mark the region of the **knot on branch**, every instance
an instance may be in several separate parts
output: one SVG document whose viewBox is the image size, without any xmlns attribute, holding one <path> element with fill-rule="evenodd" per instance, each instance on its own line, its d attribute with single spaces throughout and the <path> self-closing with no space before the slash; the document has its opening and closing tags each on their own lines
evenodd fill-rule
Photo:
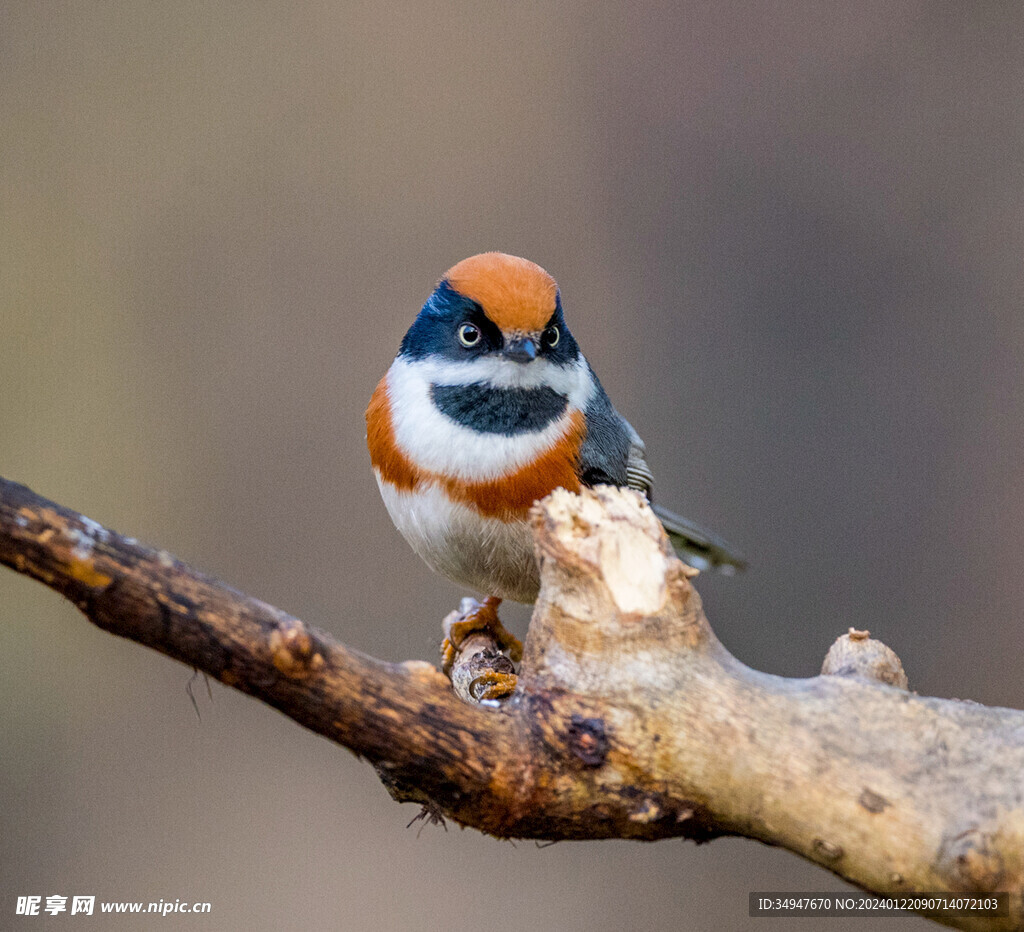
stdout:
<svg viewBox="0 0 1024 932">
<path fill-rule="evenodd" d="M 972 828 L 947 841 L 941 849 L 938 866 L 938 873 L 949 881 L 954 889 L 964 892 L 979 893 L 989 893 L 1001 890 L 1005 874 L 1004 860 L 992 835 L 978 828 Z"/>
<path fill-rule="evenodd" d="M 584 717 L 578 714 L 572 714 L 568 731 L 568 743 L 570 751 L 587 767 L 599 767 L 604 763 L 610 744 L 604 721 L 597 717 Z"/>
<path fill-rule="evenodd" d="M 829 649 L 821 670 L 822 675 L 856 677 L 890 685 L 905 690 L 909 689 L 909 682 L 900 660 L 896 653 L 881 641 L 870 638 L 870 632 L 850 627 L 847 634 L 840 636 Z"/>
<path fill-rule="evenodd" d="M 269 641 L 272 663 L 277 670 L 291 678 L 306 676 L 318 671 L 324 666 L 325 660 L 318 641 L 302 622 L 295 619 L 289 619 L 279 623 L 271 633 Z"/>
<path fill-rule="evenodd" d="M 812 845 L 812 852 L 815 858 L 826 864 L 830 865 L 839 861 L 844 856 L 844 850 L 841 845 L 829 841 L 821 838 L 814 838 Z"/>
</svg>

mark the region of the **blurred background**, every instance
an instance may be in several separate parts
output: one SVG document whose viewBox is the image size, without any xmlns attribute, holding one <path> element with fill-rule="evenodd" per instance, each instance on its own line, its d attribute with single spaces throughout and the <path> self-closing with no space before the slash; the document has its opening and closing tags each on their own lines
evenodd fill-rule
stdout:
<svg viewBox="0 0 1024 932">
<path fill-rule="evenodd" d="M 1024 14 L 1016 4 L 857 3 L 409 4 L 369 3 L 3 3 L 0 21 L 0 474 L 178 556 L 382 659 L 436 658 L 441 618 L 465 593 L 425 569 L 393 528 L 379 499 L 364 444 L 363 408 L 411 320 L 446 267 L 487 248 L 529 256 L 559 279 L 569 323 L 616 404 L 646 439 L 662 503 L 718 530 L 750 556 L 745 577 L 697 581 L 716 633 L 743 662 L 783 676 L 815 675 L 831 641 L 851 625 L 868 628 L 898 652 L 917 691 L 1022 708 L 1024 485 Z M 453 827 L 405 827 L 417 808 L 393 804 L 368 765 L 237 692 L 193 683 L 201 720 L 189 699 L 190 669 L 96 630 L 45 587 L 0 570 L 0 926 L 115 928 L 108 918 L 13 918 L 16 895 L 95 894 L 99 899 L 211 901 L 213 915 L 132 922 L 133 929 L 473 929 L 497 921 L 531 929 L 748 929 L 748 891 L 847 889 L 819 868 L 753 842 L 507 844 Z M 828 929 L 864 929 L 862 920 L 828 920 Z M 522 635 L 527 610 L 505 615 Z M 877 927 L 928 928 L 917 918 Z"/>
</svg>

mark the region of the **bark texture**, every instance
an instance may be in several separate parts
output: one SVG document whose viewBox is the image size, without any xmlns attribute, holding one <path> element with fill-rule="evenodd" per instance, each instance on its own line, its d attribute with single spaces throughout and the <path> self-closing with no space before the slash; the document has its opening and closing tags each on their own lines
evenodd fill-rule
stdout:
<svg viewBox="0 0 1024 932">
<path fill-rule="evenodd" d="M 515 691 L 506 701 L 476 703 L 473 684 L 491 668 L 507 674 L 508 664 L 482 634 L 465 639 L 449 680 L 426 662 L 382 663 L 344 646 L 300 621 L 6 480 L 0 480 L 0 561 L 64 594 L 99 627 L 152 647 L 274 706 L 307 727 L 369 758 L 396 799 L 420 801 L 430 812 L 502 837 L 565 839 L 745 836 L 790 849 L 868 890 L 884 893 L 1010 891 L 1009 918 L 941 917 L 942 921 L 972 929 L 1010 929 L 1024 926 L 1024 712 L 914 695 L 895 653 L 853 629 L 831 649 L 821 676 L 794 681 L 745 668 L 722 647 L 708 625 L 688 569 L 676 559 L 655 516 L 637 494 L 603 487 L 576 495 L 558 490 L 534 508 L 533 519 L 542 583 Z"/>
</svg>

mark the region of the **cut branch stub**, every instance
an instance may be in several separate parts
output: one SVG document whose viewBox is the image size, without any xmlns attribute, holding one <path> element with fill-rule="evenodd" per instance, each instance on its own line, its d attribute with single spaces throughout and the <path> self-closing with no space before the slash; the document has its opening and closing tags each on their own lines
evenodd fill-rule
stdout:
<svg viewBox="0 0 1024 932">
<path fill-rule="evenodd" d="M 541 579 L 541 590 L 525 644 L 521 683 L 525 692 L 567 687 L 577 694 L 591 693 L 609 698 L 623 692 L 636 700 L 644 691 L 677 685 L 677 676 L 664 665 L 675 666 L 681 652 L 715 648 L 718 644 L 702 612 L 700 600 L 689 580 L 697 573 L 677 559 L 659 522 L 639 493 L 604 486 L 575 495 L 559 488 L 534 508 L 532 515 Z"/>
<path fill-rule="evenodd" d="M 859 677 L 904 689 L 909 689 L 908 679 L 900 660 L 893 650 L 880 641 L 870 638 L 868 631 L 850 628 L 847 634 L 841 636 L 833 643 L 826 656 L 821 671 L 823 675 Z"/>
</svg>

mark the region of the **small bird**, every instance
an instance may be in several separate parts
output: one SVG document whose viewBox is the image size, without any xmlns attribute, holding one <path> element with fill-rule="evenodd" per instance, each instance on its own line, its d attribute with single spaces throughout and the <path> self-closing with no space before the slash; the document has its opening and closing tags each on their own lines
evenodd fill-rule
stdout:
<svg viewBox="0 0 1024 932">
<path fill-rule="evenodd" d="M 471 631 L 488 627 L 518 660 L 519 644 L 497 621 L 496 608 L 502 598 L 531 604 L 538 597 L 539 581 L 528 518 L 531 505 L 559 486 L 576 493 L 582 487 L 603 484 L 637 489 L 650 499 L 653 478 L 646 461 L 644 445 L 634 428 L 616 411 L 565 323 L 558 285 L 545 270 L 530 260 L 490 251 L 461 261 L 444 275 L 410 327 L 388 372 L 377 386 L 366 413 L 368 447 L 381 494 L 393 522 L 417 554 L 436 572 L 488 596 L 473 617 L 450 632 L 447 652 Z M 653 506 L 679 556 L 693 567 L 730 573 L 743 568 L 744 560 L 724 540 L 657 506 Z"/>
</svg>

